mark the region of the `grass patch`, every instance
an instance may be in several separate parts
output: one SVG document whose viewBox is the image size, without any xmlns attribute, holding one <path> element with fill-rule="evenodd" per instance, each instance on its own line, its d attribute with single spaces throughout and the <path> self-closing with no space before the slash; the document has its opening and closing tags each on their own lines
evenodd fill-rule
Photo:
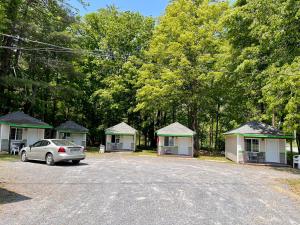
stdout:
<svg viewBox="0 0 300 225">
<path fill-rule="evenodd" d="M 273 169 L 277 171 L 287 172 L 290 173 L 295 174 L 299 174 L 300 176 L 300 170 L 298 169 L 293 168 L 289 167 L 271 167 L 271 169 Z"/>
<path fill-rule="evenodd" d="M 201 154 L 197 159 L 201 160 L 214 161 L 229 162 L 233 162 L 229 160 L 224 156 L 213 156 L 205 155 L 201 156 Z"/>
<path fill-rule="evenodd" d="M 85 154 L 86 154 L 87 158 L 92 157 L 90 158 L 100 157 L 104 154 L 99 153 L 99 149 L 100 151 L 99 147 L 87 147 Z"/>
<path fill-rule="evenodd" d="M 157 154 L 157 151 L 153 150 L 143 150 L 134 152 L 132 153 L 136 156 L 155 156 L 156 158 Z"/>
<path fill-rule="evenodd" d="M 100 148 L 98 147 L 88 147 L 87 146 L 86 151 L 90 153 L 93 152 L 99 152 Z"/>
<path fill-rule="evenodd" d="M 0 154 L 0 161 L 15 161 L 19 160 L 19 156 L 17 155 L 4 154 Z"/>
<path fill-rule="evenodd" d="M 286 181 L 289 186 L 289 187 L 291 191 L 299 196 L 300 196 L 300 179 L 287 179 Z"/>
</svg>

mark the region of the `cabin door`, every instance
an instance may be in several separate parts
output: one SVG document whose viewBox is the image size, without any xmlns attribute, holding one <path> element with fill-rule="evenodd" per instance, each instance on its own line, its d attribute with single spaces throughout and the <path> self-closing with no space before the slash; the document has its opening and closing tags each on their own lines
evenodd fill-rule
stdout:
<svg viewBox="0 0 300 225">
<path fill-rule="evenodd" d="M 279 144 L 277 139 L 266 139 L 266 162 L 273 162 L 278 163 L 280 162 L 279 151 Z"/>
</svg>

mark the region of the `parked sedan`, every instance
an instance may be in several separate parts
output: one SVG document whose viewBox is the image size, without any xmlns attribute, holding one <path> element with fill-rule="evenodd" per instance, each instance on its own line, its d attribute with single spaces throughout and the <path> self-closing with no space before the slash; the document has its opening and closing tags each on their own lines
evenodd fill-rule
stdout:
<svg viewBox="0 0 300 225">
<path fill-rule="evenodd" d="M 75 144 L 67 140 L 61 139 L 44 139 L 46 140 L 41 140 L 28 147 L 25 147 L 20 150 L 21 161 L 25 162 L 29 160 L 33 160 L 46 161 L 47 165 L 53 165 L 57 162 L 62 161 L 71 161 L 75 164 L 79 164 L 80 160 L 85 159 L 84 147 Z"/>
</svg>

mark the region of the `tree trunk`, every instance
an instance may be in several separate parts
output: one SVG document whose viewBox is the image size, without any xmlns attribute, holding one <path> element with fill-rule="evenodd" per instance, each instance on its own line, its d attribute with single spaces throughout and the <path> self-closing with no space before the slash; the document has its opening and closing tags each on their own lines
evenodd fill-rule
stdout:
<svg viewBox="0 0 300 225">
<path fill-rule="evenodd" d="M 191 113 L 190 117 L 191 119 L 191 129 L 195 131 L 196 133 L 198 130 L 198 126 L 197 107 L 195 107 L 190 111 Z M 194 137 L 194 157 L 198 157 L 200 155 L 199 142 L 199 137 L 197 133 L 196 134 Z"/>
<path fill-rule="evenodd" d="M 214 139 L 213 136 L 214 138 L 213 132 L 214 134 L 214 128 L 213 130 L 214 126 L 214 118 L 212 115 L 211 119 L 210 130 L 210 135 L 209 133 L 210 139 L 210 147 L 213 148 Z"/>
<path fill-rule="evenodd" d="M 300 128 L 298 128 L 296 132 L 296 141 L 298 149 L 298 154 L 300 154 Z"/>
<path fill-rule="evenodd" d="M 276 121 L 275 111 L 273 108 L 272 119 L 272 126 L 275 127 L 275 122 L 276 124 L 275 120 Z"/>
<path fill-rule="evenodd" d="M 218 140 L 219 124 L 219 114 L 220 106 L 218 103 L 217 107 L 216 118 L 216 123 L 215 138 L 215 151 L 217 151 L 219 146 L 218 145 Z"/>
<path fill-rule="evenodd" d="M 139 132 L 139 138 L 138 143 L 140 144 L 138 144 L 140 148 L 141 144 L 141 132 Z"/>
<path fill-rule="evenodd" d="M 153 148 L 155 148 L 157 143 L 156 144 L 155 131 L 155 124 L 154 119 L 151 124 L 151 126 L 149 132 L 150 146 Z"/>
</svg>

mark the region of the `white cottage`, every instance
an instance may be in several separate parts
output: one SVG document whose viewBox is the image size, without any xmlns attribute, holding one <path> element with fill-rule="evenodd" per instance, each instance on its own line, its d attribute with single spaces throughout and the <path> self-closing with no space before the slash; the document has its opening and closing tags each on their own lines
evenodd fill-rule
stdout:
<svg viewBox="0 0 300 225">
<path fill-rule="evenodd" d="M 279 130 L 269 125 L 259 122 L 249 122 L 239 127 L 224 134 L 225 136 L 225 156 L 229 159 L 236 162 L 241 163 L 253 162 L 256 163 L 278 163 L 287 164 L 286 148 L 285 150 L 286 140 L 294 137 L 285 135 Z"/>
<path fill-rule="evenodd" d="M 105 130 L 106 138 L 106 151 L 121 151 L 119 150 L 135 151 L 136 149 L 136 137 L 137 131 L 126 123 L 122 122 L 122 123 L 116 125 Z"/>
<path fill-rule="evenodd" d="M 195 132 L 181 124 L 177 122 L 174 123 L 157 131 L 156 133 L 158 137 L 158 155 L 163 155 L 167 154 L 178 155 L 190 156 L 193 157 L 194 151 L 194 138 Z"/>
<path fill-rule="evenodd" d="M 22 147 L 31 145 L 37 141 L 44 138 L 45 133 L 45 129 L 53 127 L 42 121 L 32 117 L 22 112 L 14 112 L 0 117 L 0 151 L 9 151 L 13 150 L 18 151 Z"/>
<path fill-rule="evenodd" d="M 56 132 L 56 138 L 61 139 L 65 139 L 69 140 L 78 145 L 86 147 L 86 140 L 87 134 L 89 131 L 88 129 L 80 125 L 73 121 L 66 121 L 54 129 L 58 132 Z"/>
</svg>

